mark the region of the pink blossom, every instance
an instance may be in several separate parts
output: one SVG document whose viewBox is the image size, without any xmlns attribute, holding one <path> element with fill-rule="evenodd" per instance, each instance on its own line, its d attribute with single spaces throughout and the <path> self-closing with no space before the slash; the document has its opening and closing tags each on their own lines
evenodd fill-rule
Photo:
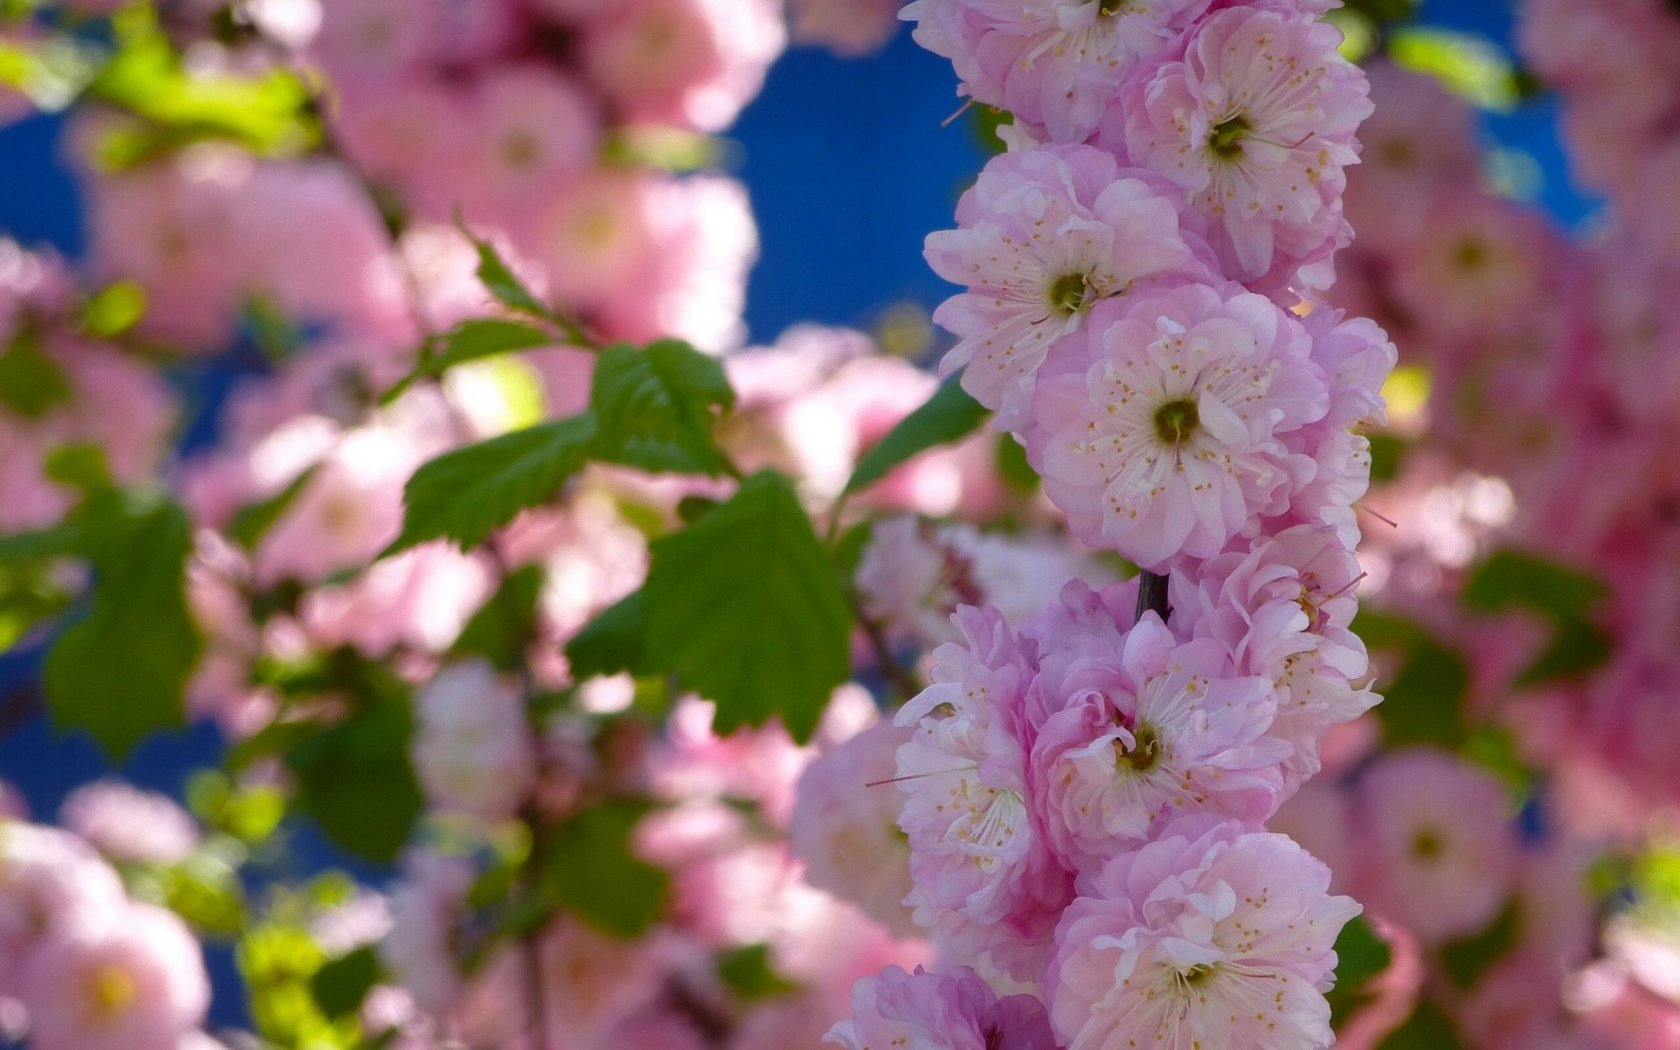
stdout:
<svg viewBox="0 0 1680 1050">
<path fill-rule="evenodd" d="M 903 797 L 890 783 L 896 768 L 896 750 L 910 735 L 902 728 L 885 719 L 817 757 L 799 778 L 797 799 L 790 820 L 789 849 L 806 864 L 805 881 L 855 903 L 867 914 L 901 936 L 911 936 L 917 931 L 903 902 L 911 891 L 908 847 L 896 824 Z"/>
<path fill-rule="evenodd" d="M 421 1010 L 434 1015 L 446 1014 L 460 999 L 466 985 L 455 955 L 459 923 L 476 874 L 467 859 L 430 852 L 411 852 L 404 860 L 404 878 L 391 893 L 391 926 L 379 945 L 379 956 L 397 982 L 410 993 Z"/>
<path fill-rule="evenodd" d="M 337 83 L 339 103 L 330 113 L 344 152 L 368 176 L 396 193 L 400 200 L 419 215 L 436 220 L 449 220 L 453 209 L 467 195 L 467 171 L 459 161 L 474 149 L 475 127 L 463 92 L 453 86 L 421 76 L 408 76 L 399 80 L 378 78 Z"/>
<path fill-rule="evenodd" d="M 629 123 L 659 123 L 718 132 L 731 123 L 744 104 L 759 91 L 767 68 L 785 47 L 785 29 L 778 4 L 770 0 L 620 0 L 587 25 L 583 41 L 583 62 L 593 81 L 605 92 L 622 118 Z"/>
<path fill-rule="evenodd" d="M 503 65 L 476 85 L 476 92 L 470 101 L 475 139 L 466 158 L 472 169 L 464 184 L 471 194 L 468 202 L 484 201 L 494 222 L 514 226 L 538 195 L 561 177 L 582 170 L 594 162 L 600 143 L 599 114 L 583 87 L 545 67 L 534 65 Z M 470 202 L 466 214 L 475 215 Z"/>
<path fill-rule="evenodd" d="M 1328 256 L 1350 237 L 1340 206 L 1345 167 L 1357 162 L 1356 127 L 1372 110 L 1363 73 L 1339 55 L 1340 32 L 1328 24 L 1276 9 L 1236 7 L 1211 14 L 1194 29 L 1182 58 L 1132 80 L 1098 139 L 1138 164 L 1171 179 L 1190 195 L 1191 206 L 1209 219 L 1211 241 L 1227 274 L 1265 292 L 1278 292 L 1298 282 L 1314 289 L 1329 284 Z"/>
<path fill-rule="evenodd" d="M 1119 849 L 1137 845 L 1180 813 L 1203 812 L 1254 823 L 1270 817 L 1281 798 L 1281 778 L 1275 767 L 1286 750 L 1266 736 L 1276 708 L 1269 679 L 1238 676 L 1221 646 L 1206 640 L 1180 644 L 1157 616 L 1149 612 L 1125 636 L 1122 646 L 1103 645 L 1088 637 L 1055 640 L 1076 650 L 1049 675 L 1050 659 L 1032 689 L 1049 714 L 1037 728 L 1031 756 L 1031 775 L 1050 841 L 1066 864 L 1078 872 L 1094 871 Z"/>
<path fill-rule="evenodd" d="M 1239 1046 L 1267 1050 L 1323 1050 L 1333 1042 L 1325 993 L 1333 983 L 1337 931 L 1361 909 L 1351 898 L 1328 895 L 1329 869 L 1284 836 L 1192 820 L 1134 852 L 1120 853 L 1088 883 L 1060 920 L 1046 982 L 1053 1026 L 1071 1050 L 1122 1050 L 1143 1044 L 1169 1050 Z"/>
<path fill-rule="evenodd" d="M 19 981 L 27 976 L 33 951 L 48 939 L 67 937 L 81 930 L 97 931 L 109 927 L 127 899 L 115 872 L 86 843 L 68 833 L 13 821 L 0 822 L 0 997 L 18 994 Z"/>
<path fill-rule="evenodd" d="M 479 660 L 447 666 L 420 690 L 415 699 L 418 726 L 413 745 L 416 772 L 433 807 L 491 822 L 509 819 L 531 791 L 537 776 L 535 746 L 522 693 L 516 683 L 499 679 L 489 665 Z"/>
<path fill-rule="evenodd" d="M 83 838 L 112 860 L 150 864 L 168 864 L 184 860 L 198 847 L 199 830 L 190 815 L 169 797 L 153 792 L 146 792 L 116 780 L 105 780 L 80 787 L 65 800 L 59 815 L 65 829 Z"/>
<path fill-rule="evenodd" d="M 892 39 L 898 29 L 898 15 L 904 0 L 788 0 L 789 31 L 793 43 L 826 47 L 836 54 L 847 57 L 861 56 L 880 50 Z"/>
<path fill-rule="evenodd" d="M 311 640 L 325 648 L 352 644 L 372 658 L 381 658 L 404 646 L 423 651 L 441 652 L 456 640 L 465 624 L 493 592 L 494 576 L 482 552 L 466 554 L 444 543 L 430 543 L 380 561 L 344 584 L 319 586 L 306 591 L 299 602 L 298 623 Z"/>
<path fill-rule="evenodd" d="M 1282 513 L 1293 490 L 1314 474 L 1310 458 L 1288 450 L 1279 436 L 1325 418 L 1329 388 L 1322 370 L 1310 358 L 1312 343 L 1300 322 L 1261 296 L 1188 286 L 1135 301 L 1099 304 L 1087 335 L 1087 366 L 1042 381 L 1033 408 L 1040 422 L 1028 438 L 1028 455 L 1044 477 L 1047 495 L 1069 515 L 1070 528 L 1085 543 L 1118 551 L 1145 569 L 1160 570 L 1178 556 L 1212 557 L 1258 516 Z"/>
<path fill-rule="evenodd" d="M 202 1021 L 209 1004 L 210 990 L 198 943 L 175 914 L 148 904 L 130 903 L 103 930 L 75 930 L 47 939 L 32 957 L 24 976 L 21 998 L 29 1006 L 31 1022 L 30 1046 L 36 1050 L 171 1050 Z"/>
<path fill-rule="evenodd" d="M 1376 913 L 1406 926 L 1428 944 L 1477 931 L 1493 920 L 1511 890 L 1517 860 L 1508 790 L 1491 776 L 1446 753 L 1421 749 L 1387 753 L 1364 772 L 1357 789 L 1354 825 L 1359 830 L 1356 881 L 1360 895 Z"/>
<path fill-rule="evenodd" d="M 962 607 L 955 618 L 963 639 L 935 649 L 930 686 L 899 710 L 897 725 L 914 728 L 913 738 L 898 750 L 898 774 L 906 799 L 899 823 L 910 839 L 913 889 L 910 899 L 918 924 L 935 931 L 941 942 L 986 967 L 1025 981 L 1035 980 L 1057 914 L 1068 897 L 1070 877 L 1054 860 L 1029 795 L 1027 757 L 1030 746 L 1023 707 L 1033 667 L 1023 642 L 995 610 Z"/>
<path fill-rule="evenodd" d="M 1085 328 L 1093 305 L 1154 278 L 1171 275 L 1213 280 L 1202 252 L 1192 250 L 1200 240 L 1182 229 L 1170 187 L 1143 172 L 1120 168 L 1111 156 L 1088 146 L 1064 146 L 1003 154 L 991 160 L 957 207 L 958 229 L 929 235 L 925 255 L 937 274 L 968 289 L 941 305 L 933 319 L 960 338 L 941 365 L 948 372 L 967 365 L 963 386 L 983 404 L 1002 413 L 1002 427 L 1023 429 L 1035 376 L 1056 340 Z"/>
<path fill-rule="evenodd" d="M 1175 52 L 1184 33 L 1209 6 L 1208 0 L 1140 0 L 1108 4 L 1067 0 L 918 0 L 906 6 L 900 17 L 917 23 L 915 38 L 924 48 L 952 60 L 962 83 L 962 92 L 980 103 L 1008 110 L 1020 120 L 1044 127 L 1053 142 L 1073 142 L 1085 139 L 1099 124 L 1122 84 L 1142 65 Z"/>
<path fill-rule="evenodd" d="M 919 967 L 911 974 L 896 966 L 883 970 L 879 976 L 859 981 L 853 991 L 853 1018 L 834 1025 L 824 1041 L 853 1050 L 869 1050 L 873 1047 L 903 1047 L 907 1050 L 987 1050 L 996 1046 L 1016 1050 L 1057 1050 L 1042 1003 L 1027 995 L 1008 996 L 1000 1000 L 974 972 L 962 967 L 949 974 L 929 973 Z"/>
</svg>

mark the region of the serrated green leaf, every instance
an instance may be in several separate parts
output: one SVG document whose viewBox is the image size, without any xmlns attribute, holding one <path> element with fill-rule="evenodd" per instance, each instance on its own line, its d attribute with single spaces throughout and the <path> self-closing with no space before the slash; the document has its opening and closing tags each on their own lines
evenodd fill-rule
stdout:
<svg viewBox="0 0 1680 1050">
<path fill-rule="evenodd" d="M 27 419 L 39 418 L 55 407 L 71 400 L 72 392 L 64 373 L 41 349 L 39 333 L 31 326 L 25 325 L 18 332 L 0 358 L 0 403 Z"/>
<path fill-rule="evenodd" d="M 537 298 L 513 272 L 491 243 L 473 234 L 463 226 L 462 231 L 472 243 L 478 256 L 476 277 L 498 302 L 518 312 L 549 321 L 556 320 L 555 312 Z"/>
<path fill-rule="evenodd" d="M 383 864 L 395 860 L 423 808 L 423 799 L 408 755 L 413 723 L 408 701 L 398 696 L 376 696 L 339 724 L 315 732 L 295 744 L 285 755 L 285 763 L 297 779 L 294 807 L 314 818 L 329 838 L 355 854 Z"/>
<path fill-rule="evenodd" d="M 382 404 L 389 404 L 422 378 L 441 375 L 450 368 L 470 362 L 508 353 L 552 345 L 556 340 L 546 331 L 521 322 L 494 318 L 465 320 L 441 337 L 442 347 L 437 353 L 424 357 L 413 370 L 380 398 Z"/>
<path fill-rule="evenodd" d="M 376 950 L 372 945 L 366 945 L 324 963 L 310 978 L 310 990 L 322 1013 L 329 1018 L 345 1016 L 356 1012 L 380 978 L 383 971 Z"/>
<path fill-rule="evenodd" d="M 546 577 L 545 569 L 535 565 L 522 567 L 506 575 L 498 589 L 468 622 L 452 647 L 452 653 L 458 656 L 481 656 L 501 671 L 515 671 L 524 663 L 528 644 L 536 632 L 537 606 Z"/>
<path fill-rule="evenodd" d="M 942 385 L 929 400 L 909 414 L 862 456 L 846 486 L 846 493 L 858 491 L 882 479 L 895 467 L 929 449 L 954 442 L 976 431 L 989 416 L 989 412 L 962 389 L 957 376 Z"/>
<path fill-rule="evenodd" d="M 1583 619 L 1608 592 L 1608 587 L 1601 581 L 1575 569 L 1539 555 L 1510 549 L 1495 552 L 1473 569 L 1460 595 L 1466 608 L 1479 612 L 1498 612 L 1516 608 L 1526 608 L 1560 621 L 1573 621 Z"/>
<path fill-rule="evenodd" d="M 635 801 L 612 801 L 580 811 L 559 829 L 546 854 L 545 879 L 559 902 L 589 925 L 609 934 L 627 938 L 643 935 L 663 913 L 669 895 L 669 873 L 634 856 L 631 840 L 635 826 L 651 807 Z"/>
<path fill-rule="evenodd" d="M 254 550 L 266 534 L 291 506 L 318 471 L 319 464 L 304 470 L 273 497 L 242 507 L 235 513 L 226 530 L 228 537 L 247 550 Z"/>
<path fill-rule="evenodd" d="M 834 688 L 849 677 L 851 617 L 836 572 L 786 477 L 766 470 L 747 480 L 732 499 L 689 527 L 655 542 L 642 602 L 646 624 L 645 649 L 690 687 L 717 703 L 715 726 L 722 734 L 744 725 L 761 725 L 778 715 L 795 740 L 808 740 Z"/>
<path fill-rule="evenodd" d="M 656 673 L 650 661 L 644 657 L 646 627 L 643 608 L 643 591 L 637 590 L 599 614 L 565 645 L 565 651 L 574 681 L 626 672 L 639 676 Z"/>
<path fill-rule="evenodd" d="M 406 484 L 404 492 L 405 513 L 402 533 L 384 554 L 389 555 L 433 539 L 448 538 L 466 550 L 480 543 L 488 534 L 510 522 L 520 511 L 543 504 L 557 495 L 568 480 L 584 466 L 597 433 L 596 417 L 588 413 L 516 431 L 447 453 L 421 466 Z"/>
<path fill-rule="evenodd" d="M 718 976 L 726 987 L 743 1001 L 752 1002 L 794 993 L 800 990 L 800 986 L 775 971 L 771 963 L 768 945 L 760 943 L 722 952 L 716 959 Z"/>
<path fill-rule="evenodd" d="M 111 756 L 123 756 L 152 731 L 184 724 L 184 691 L 202 650 L 202 640 L 185 598 L 185 564 L 192 548 L 191 523 L 184 510 L 168 502 L 146 509 L 130 508 L 123 519 L 83 534 L 84 552 L 95 569 L 94 593 L 88 614 L 64 631 L 48 653 L 42 679 L 54 723 L 61 728 L 87 730 Z"/>
<path fill-rule="evenodd" d="M 734 393 L 719 361 L 679 341 L 660 341 L 640 350 L 627 346 L 615 346 L 603 352 L 595 368 L 592 387 L 592 409 L 601 423 L 597 451 L 603 459 L 653 472 L 702 473 L 717 477 L 728 468 L 715 442 L 712 430 L 721 413 L 733 408 Z"/>
</svg>

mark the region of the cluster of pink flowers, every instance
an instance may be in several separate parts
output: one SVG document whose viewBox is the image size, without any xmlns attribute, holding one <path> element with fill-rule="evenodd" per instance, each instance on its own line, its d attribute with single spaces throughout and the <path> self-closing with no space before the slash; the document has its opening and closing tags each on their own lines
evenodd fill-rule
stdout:
<svg viewBox="0 0 1680 1050">
<path fill-rule="evenodd" d="M 959 339 L 944 364 L 1019 442 L 1079 541 L 1130 559 L 1146 579 L 1097 589 L 1076 580 L 1039 616 L 1009 618 L 990 605 L 963 605 L 953 619 L 960 636 L 933 651 L 932 683 L 895 717 L 913 736 L 896 752 L 916 922 L 931 932 L 943 966 L 972 968 L 947 979 L 890 972 L 857 992 L 855 1019 L 835 1027 L 829 1040 L 855 1047 L 921 1038 L 937 1045 L 1037 1045 L 1040 1002 L 1058 1044 L 1079 1050 L 1150 1046 L 1327 1047 L 1333 1040 L 1328 1002 L 1338 933 L 1360 906 L 1329 891 L 1330 869 L 1264 823 L 1321 767 L 1320 738 L 1373 705 L 1365 647 L 1350 631 L 1360 574 L 1353 506 L 1367 487 L 1371 458 L 1360 428 L 1383 421 L 1381 387 L 1396 357 L 1382 330 L 1322 305 L 1332 253 L 1351 238 L 1340 204 L 1359 122 L 1371 112 L 1363 74 L 1339 55 L 1340 33 L 1317 19 L 1321 6 L 1280 3 L 1001 4 L 988 0 L 918 0 L 904 10 L 924 46 L 953 59 L 967 97 L 1011 112 L 1010 151 L 992 160 L 957 207 L 958 228 L 928 238 L 929 263 L 963 289 L 934 316 Z M 994 1006 L 980 982 L 1009 997 Z"/>
<path fill-rule="evenodd" d="M 210 987 L 196 938 L 179 917 L 162 907 L 130 898 L 114 868 L 84 840 L 69 832 L 30 824 L 7 815 L 0 820 L 0 1039 L 27 1038 L 31 1050 L 183 1050 L 200 1047 L 198 1030 L 209 1006 Z M 75 798 L 65 813 L 66 824 L 86 824 L 135 860 L 133 853 L 155 851 L 169 830 L 134 825 L 149 817 L 171 824 L 176 816 L 168 802 L 131 793 L 129 798 Z M 129 828 L 111 828 L 111 821 L 128 821 Z"/>
</svg>

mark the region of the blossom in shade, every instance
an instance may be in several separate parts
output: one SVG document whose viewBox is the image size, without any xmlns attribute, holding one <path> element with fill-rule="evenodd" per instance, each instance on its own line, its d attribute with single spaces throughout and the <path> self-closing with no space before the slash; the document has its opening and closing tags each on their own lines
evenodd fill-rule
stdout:
<svg viewBox="0 0 1680 1050">
<path fill-rule="evenodd" d="M 1018 119 L 1044 128 L 1051 141 L 1082 141 L 1097 127 L 1119 88 L 1138 66 L 1171 53 L 1186 30 L 1209 6 L 1209 0 L 914 0 L 900 16 L 916 23 L 915 40 L 928 50 L 953 60 L 964 93 L 978 102 L 1010 111 Z"/>
<path fill-rule="evenodd" d="M 1513 887 L 1518 858 L 1508 790 L 1492 776 L 1445 752 L 1420 749 L 1385 754 L 1366 770 L 1358 785 L 1352 826 L 1358 830 L 1356 890 L 1375 912 L 1406 926 L 1426 943 L 1435 943 L 1481 929 L 1495 918 Z"/>
<path fill-rule="evenodd" d="M 884 1050 L 893 1046 L 911 1050 L 1058 1050 L 1041 1002 L 1027 994 L 1000 998 L 971 970 L 961 967 L 947 974 L 925 972 L 920 966 L 912 973 L 891 965 L 878 976 L 859 980 L 852 991 L 853 1017 L 832 1027 L 824 1041 L 851 1050 Z"/>
<path fill-rule="evenodd" d="M 163 864 L 184 860 L 198 846 L 198 828 L 189 814 L 167 796 L 142 790 L 112 779 L 81 786 L 66 799 L 59 813 L 64 827 L 91 843 L 105 855 L 117 861 Z"/>
<path fill-rule="evenodd" d="M 1151 611 L 1115 647 L 1081 636 L 1061 643 L 1075 647 L 1078 655 L 1057 663 L 1053 682 L 1045 672 L 1034 685 L 1036 697 L 1052 712 L 1037 728 L 1031 756 L 1032 783 L 1043 808 L 1046 833 L 1059 856 L 1077 872 L 1093 871 L 1118 850 L 1141 843 L 1153 831 L 1183 812 L 1210 812 L 1235 820 L 1259 822 L 1270 816 L 1280 800 L 1281 778 L 1276 767 L 1286 749 L 1266 737 L 1275 706 L 1270 680 L 1256 676 L 1239 677 L 1222 647 L 1206 639 L 1181 644 Z"/>
<path fill-rule="evenodd" d="M 1046 494 L 1068 514 L 1071 529 L 1087 544 L 1116 550 L 1143 568 L 1159 571 L 1177 556 L 1212 557 L 1258 516 L 1283 513 L 1291 493 L 1313 477 L 1313 460 L 1288 450 L 1279 436 L 1325 418 L 1330 397 L 1324 372 L 1311 360 L 1311 340 L 1301 322 L 1262 296 L 1191 285 L 1134 300 L 1100 304 L 1090 320 L 1084 366 L 1041 379 L 1033 408 L 1039 421 L 1028 435 L 1028 455 L 1045 479 Z"/>
<path fill-rule="evenodd" d="M 957 207 L 957 230 L 935 232 L 927 238 L 926 257 L 937 274 L 968 289 L 941 305 L 933 319 L 960 338 L 942 363 L 947 372 L 967 365 L 963 386 L 983 404 L 1002 413 L 1002 425 L 1019 429 L 1023 425 L 1035 375 L 1055 340 L 1081 329 L 1096 302 L 1131 291 L 1140 282 L 1167 275 L 1213 280 L 1203 252 L 1191 250 L 1199 239 L 1183 230 L 1170 186 L 1143 172 L 1121 169 L 1114 158 L 1090 146 L 1066 146 L 1006 153 L 992 159 Z"/>
<path fill-rule="evenodd" d="M 1059 923 L 1045 984 L 1054 1031 L 1071 1050 L 1108 1050 L 1249 1047 L 1258 1050 L 1323 1050 L 1334 1041 L 1325 993 L 1333 985 L 1337 933 L 1361 909 L 1351 898 L 1328 895 L 1329 869 L 1286 837 L 1192 818 L 1138 850 L 1116 855 L 1099 874 L 1085 883 Z"/>
<path fill-rule="evenodd" d="M 909 898 L 917 923 L 936 932 L 939 941 L 1021 981 L 1035 978 L 1056 916 L 1068 897 L 1070 876 L 1053 860 L 1028 797 L 1023 701 L 1032 670 L 1025 645 L 995 610 L 964 606 L 954 616 L 963 638 L 935 649 L 931 685 L 898 712 L 897 725 L 914 728 L 911 740 L 899 748 L 897 771 L 906 799 L 899 823 L 909 837 L 914 890 Z"/>
<path fill-rule="evenodd" d="M 498 677 L 490 665 L 480 660 L 445 667 L 415 697 L 418 727 L 414 742 L 415 768 L 430 803 L 443 810 L 494 822 L 511 817 L 534 786 L 537 774 L 535 745 L 519 687 Z"/>
<path fill-rule="evenodd" d="M 1213 13 L 1194 30 L 1181 60 L 1165 63 L 1148 76 L 1133 79 L 1097 140 L 1139 164 L 1171 179 L 1189 194 L 1191 206 L 1210 220 L 1209 237 L 1227 274 L 1266 292 L 1277 292 L 1298 282 L 1317 289 L 1330 282 L 1329 255 L 1351 237 L 1340 207 L 1346 167 L 1357 162 L 1355 131 L 1372 110 L 1363 73 L 1338 53 L 1342 33 L 1331 25 L 1275 8 L 1233 7 Z"/>
<path fill-rule="evenodd" d="M 181 1040 L 201 1023 L 209 1006 L 210 990 L 198 943 L 175 914 L 149 904 L 129 903 L 114 922 L 98 930 L 84 928 L 47 939 L 30 959 L 20 996 L 30 1010 L 32 1050 L 176 1050 Z"/>
</svg>

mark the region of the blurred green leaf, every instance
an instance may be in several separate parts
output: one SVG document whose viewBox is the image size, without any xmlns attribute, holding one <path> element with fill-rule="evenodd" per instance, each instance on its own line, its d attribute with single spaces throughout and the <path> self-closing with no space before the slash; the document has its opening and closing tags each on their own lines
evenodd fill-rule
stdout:
<svg viewBox="0 0 1680 1050">
<path fill-rule="evenodd" d="M 151 731 L 185 724 L 184 691 L 204 645 L 185 598 L 185 565 L 192 548 L 191 521 L 181 507 L 169 502 L 147 506 L 125 503 L 113 494 L 111 501 L 86 500 L 89 515 L 103 519 L 84 533 L 80 553 L 91 561 L 95 577 L 89 612 L 63 632 L 48 653 L 42 679 L 54 723 L 62 729 L 86 729 L 112 757 L 124 756 Z"/>
<path fill-rule="evenodd" d="M 504 577 L 498 589 L 467 623 L 451 650 L 458 656 L 481 656 L 501 671 L 517 671 L 526 661 L 527 648 L 536 633 L 538 604 L 547 574 L 541 566 L 531 565 L 518 568 Z"/>
<path fill-rule="evenodd" d="M 242 507 L 235 513 L 226 530 L 228 537 L 248 551 L 254 550 L 271 529 L 292 505 L 320 469 L 318 464 L 304 470 L 273 497 Z"/>
<path fill-rule="evenodd" d="M 726 987 L 744 1002 L 752 1002 L 799 992 L 800 986 L 775 971 L 771 963 L 768 945 L 760 943 L 722 952 L 717 958 L 717 974 Z"/>
<path fill-rule="evenodd" d="M 401 535 L 384 553 L 385 557 L 430 540 L 448 538 L 465 550 L 477 545 L 492 532 L 510 522 L 521 511 L 544 503 L 557 496 L 567 481 L 585 465 L 598 429 L 595 417 L 587 413 L 509 433 L 484 442 L 455 449 L 422 465 L 408 481 L 404 491 L 405 514 Z"/>
<path fill-rule="evenodd" d="M 1477 933 L 1448 943 L 1440 949 L 1440 968 L 1458 989 L 1468 989 L 1495 963 L 1509 953 L 1515 943 L 1521 928 L 1521 913 L 1517 901 L 1513 898 L 1490 925 Z"/>
<path fill-rule="evenodd" d="M 47 453 L 42 462 L 43 474 L 51 481 L 86 495 L 110 488 L 114 485 L 103 447 L 93 443 L 77 443 L 58 447 Z"/>
<path fill-rule="evenodd" d="M 701 473 L 717 477 L 729 469 L 711 433 L 720 415 L 733 407 L 735 396 L 720 361 L 678 341 L 660 341 L 641 349 L 620 345 L 604 350 L 594 370 L 591 407 L 601 424 L 595 450 L 599 458 L 653 472 Z"/>
<path fill-rule="evenodd" d="M 70 402 L 73 393 L 61 369 L 43 352 L 38 331 L 32 325 L 24 324 L 18 331 L 0 358 L 0 403 L 27 419 L 38 419 L 55 407 Z"/>
<path fill-rule="evenodd" d="M 999 434 L 997 440 L 997 462 L 999 471 L 1005 482 L 1012 488 L 1021 492 L 1033 492 L 1040 486 L 1041 479 L 1028 461 L 1024 447 L 1011 434 Z"/>
<path fill-rule="evenodd" d="M 96 293 L 87 301 L 82 310 L 81 325 L 88 334 L 97 338 L 106 339 L 121 335 L 140 321 L 146 309 L 147 299 L 144 289 L 135 281 L 121 280 L 108 285 Z"/>
<path fill-rule="evenodd" d="M 438 352 L 425 355 L 411 372 L 380 397 L 381 404 L 390 404 L 420 379 L 441 375 L 450 368 L 466 363 L 508 353 L 552 345 L 556 339 L 546 331 L 521 322 L 501 319 L 470 319 L 459 323 L 447 333 L 440 337 L 442 345 Z"/>
<path fill-rule="evenodd" d="M 641 600 L 646 623 L 645 652 L 699 693 L 716 702 L 715 728 L 726 734 L 743 725 L 761 725 L 778 715 L 795 740 L 808 740 L 834 688 L 849 677 L 851 617 L 835 569 L 786 477 L 766 470 L 747 480 L 733 498 L 693 525 L 653 542 L 651 567 Z"/>
<path fill-rule="evenodd" d="M 1460 595 L 1465 607 L 1478 612 L 1497 612 L 1524 607 L 1562 622 L 1582 619 L 1609 591 L 1603 582 L 1573 568 L 1536 554 L 1505 548 L 1493 553 L 1472 570 Z"/>
<path fill-rule="evenodd" d="M 583 810 L 568 820 L 557 832 L 546 853 L 545 878 L 558 901 L 584 921 L 606 933 L 631 939 L 647 932 L 664 911 L 669 891 L 669 874 L 635 856 L 631 845 L 634 828 L 651 807 L 635 801 L 611 801 Z"/>
<path fill-rule="evenodd" d="M 1405 1023 L 1377 1044 L 1377 1050 L 1468 1050 L 1457 1033 L 1450 1018 L 1431 1003 L 1425 1002 L 1419 1006 Z"/>
<path fill-rule="evenodd" d="M 324 963 L 310 978 L 310 989 L 315 1000 L 326 1017 L 340 1017 L 353 1014 L 358 1011 L 368 994 L 381 978 L 382 969 L 376 949 L 371 945 L 366 945 Z"/>
<path fill-rule="evenodd" d="M 1588 621 L 1561 621 L 1555 626 L 1552 640 L 1541 654 L 1517 676 L 1513 684 L 1518 687 L 1529 687 L 1582 677 L 1606 665 L 1613 653 L 1614 640 L 1603 630 Z"/>
<path fill-rule="evenodd" d="M 1416 25 L 1395 29 L 1388 38 L 1388 53 L 1396 65 L 1433 77 L 1454 93 L 1485 109 L 1507 111 L 1515 107 L 1521 96 L 1515 66 L 1508 54 L 1489 39 L 1436 26 Z"/>
<path fill-rule="evenodd" d="M 356 854 L 384 864 L 396 859 L 423 807 L 421 793 L 408 755 L 413 726 L 409 705 L 402 697 L 378 696 L 339 724 L 318 731 L 296 743 L 285 756 L 285 763 L 299 781 L 294 806 L 313 817 L 330 839 Z"/>
<path fill-rule="evenodd" d="M 1416 623 L 1366 607 L 1357 616 L 1352 627 L 1371 649 L 1389 651 L 1400 655 L 1399 669 L 1386 680 L 1380 678 L 1375 685 L 1385 700 L 1374 710 L 1383 727 L 1385 743 L 1392 748 L 1431 743 L 1455 749 L 1464 737 L 1462 710 L 1471 683 L 1468 663 L 1460 652 L 1440 641 Z"/>
<path fill-rule="evenodd" d="M 1375 996 L 1369 985 L 1386 971 L 1392 959 L 1392 952 L 1387 942 L 1380 938 L 1365 918 L 1361 915 L 1348 922 L 1343 928 L 1335 944 L 1337 959 L 1335 987 L 1327 996 L 1331 1006 L 1333 1027 L 1338 1027 Z"/>
<path fill-rule="evenodd" d="M 240 934 L 246 923 L 246 909 L 242 885 L 235 870 L 217 858 L 200 853 L 163 872 L 164 897 L 162 903 L 203 934 L 230 939 Z"/>
<path fill-rule="evenodd" d="M 978 429 L 989 416 L 989 412 L 962 389 L 956 376 L 938 388 L 932 397 L 902 420 L 861 457 L 844 490 L 849 493 L 865 488 L 884 478 L 893 468 L 932 448 L 957 441 Z"/>
<path fill-rule="evenodd" d="M 643 591 L 637 590 L 599 614 L 566 644 L 565 651 L 574 681 L 626 672 L 639 676 L 655 674 L 652 662 L 644 657 L 644 638 L 646 631 L 643 604 Z"/>
</svg>

